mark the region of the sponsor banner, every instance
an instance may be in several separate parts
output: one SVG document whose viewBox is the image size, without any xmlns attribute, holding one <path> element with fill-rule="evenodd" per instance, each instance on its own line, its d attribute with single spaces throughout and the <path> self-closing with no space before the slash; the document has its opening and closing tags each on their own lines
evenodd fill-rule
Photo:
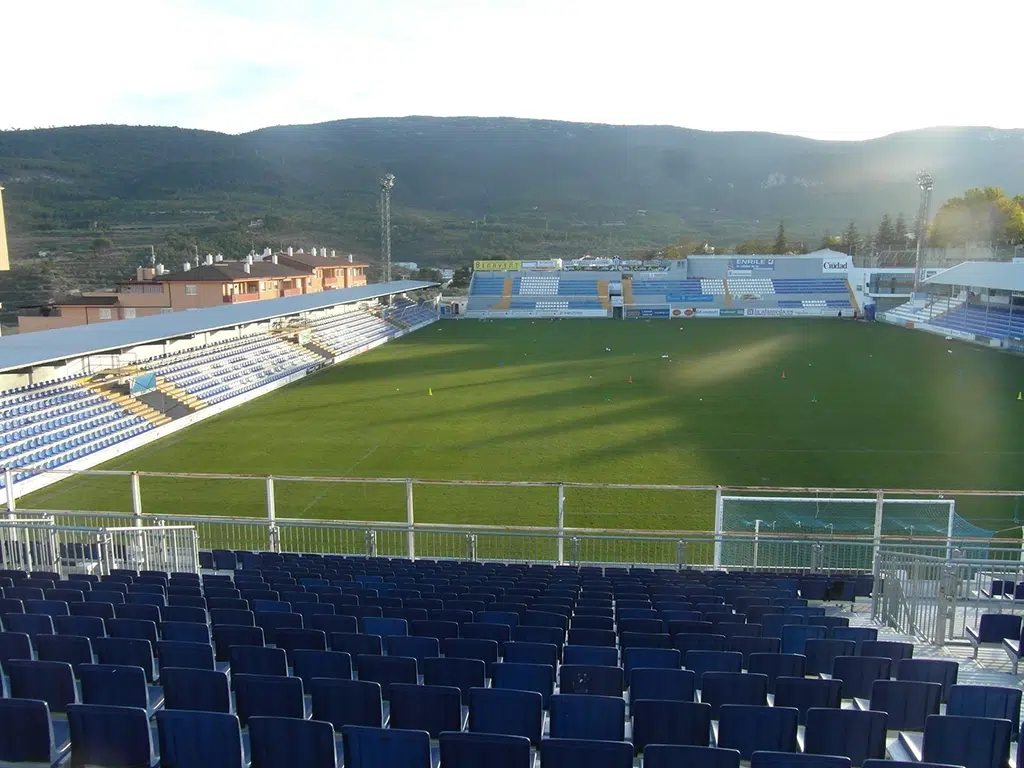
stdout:
<svg viewBox="0 0 1024 768">
<path fill-rule="evenodd" d="M 793 308 L 785 308 L 776 307 L 772 308 L 747 308 L 743 311 L 745 316 L 750 317 L 815 317 L 834 316 L 838 314 L 838 309 L 815 307 Z"/>
<path fill-rule="evenodd" d="M 710 317 L 720 317 L 720 310 L 716 308 L 696 308 L 695 311 L 697 317 L 705 318 Z"/>
<path fill-rule="evenodd" d="M 623 306 L 623 297 L 620 295 L 614 295 L 610 297 L 610 302 L 611 306 L 615 307 L 619 307 Z"/>
<path fill-rule="evenodd" d="M 522 267 L 522 261 L 518 260 L 476 260 L 474 263 L 474 271 L 520 271 Z"/>
<path fill-rule="evenodd" d="M 667 294 L 665 298 L 667 302 L 671 303 L 684 304 L 698 302 L 713 302 L 716 296 L 708 295 L 685 296 L 681 294 Z"/>
<path fill-rule="evenodd" d="M 326 361 L 325 361 L 307 367 L 305 370 L 305 374 L 308 375 L 320 370 L 328 366 L 330 364 Z"/>
<path fill-rule="evenodd" d="M 670 310 L 667 306 L 662 308 L 628 308 L 625 315 L 630 318 L 666 318 L 670 317 Z"/>
<path fill-rule="evenodd" d="M 671 312 L 671 317 L 676 318 L 702 318 L 719 317 L 719 309 L 715 308 L 679 307 L 672 307 Z"/>
<path fill-rule="evenodd" d="M 754 271 L 774 271 L 775 261 L 773 258 L 736 258 L 729 260 L 728 267 L 729 270 Z"/>
<path fill-rule="evenodd" d="M 723 308 L 719 310 L 719 317 L 743 317 L 745 313 L 744 309 L 738 308 Z"/>
<path fill-rule="evenodd" d="M 746 270 L 730 269 L 727 270 L 727 277 L 744 277 L 752 275 L 752 270 Z"/>
<path fill-rule="evenodd" d="M 560 270 L 563 262 L 559 259 L 550 259 L 546 260 L 522 261 L 520 264 L 520 270 Z"/>
<path fill-rule="evenodd" d="M 824 257 L 822 260 L 822 271 L 824 274 L 835 273 L 848 273 L 852 266 L 851 260 L 849 256 L 844 256 L 840 257 Z"/>
</svg>

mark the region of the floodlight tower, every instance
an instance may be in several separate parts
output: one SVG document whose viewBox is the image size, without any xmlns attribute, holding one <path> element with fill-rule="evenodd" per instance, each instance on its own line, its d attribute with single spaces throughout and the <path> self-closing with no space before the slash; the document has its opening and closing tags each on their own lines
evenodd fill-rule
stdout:
<svg viewBox="0 0 1024 768">
<path fill-rule="evenodd" d="M 391 191 L 394 186 L 395 178 L 393 174 L 387 173 L 380 180 L 381 204 L 381 255 L 383 274 L 383 281 L 386 283 L 391 281 L 391 267 L 392 263 L 391 256 Z"/>
<path fill-rule="evenodd" d="M 918 294 L 920 290 L 921 274 L 921 256 L 922 244 L 926 234 L 933 186 L 933 177 L 928 171 L 919 171 L 915 177 L 920 191 L 919 206 L 917 220 L 915 264 L 913 294 Z"/>
</svg>

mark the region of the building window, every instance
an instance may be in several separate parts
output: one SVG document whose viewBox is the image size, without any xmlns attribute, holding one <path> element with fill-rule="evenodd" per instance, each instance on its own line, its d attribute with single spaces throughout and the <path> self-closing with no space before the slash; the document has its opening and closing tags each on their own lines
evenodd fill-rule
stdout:
<svg viewBox="0 0 1024 768">
<path fill-rule="evenodd" d="M 163 314 L 168 314 L 172 312 L 173 312 L 173 308 L 165 307 L 160 309 L 160 313 Z"/>
<path fill-rule="evenodd" d="M 112 310 L 109 308 L 99 308 L 99 320 L 112 320 Z"/>
<path fill-rule="evenodd" d="M 124 308 L 123 315 L 124 319 L 135 319 L 137 315 L 136 314 L 136 308 Z"/>
<path fill-rule="evenodd" d="M 190 285 L 186 284 L 184 291 L 186 296 L 196 296 L 198 292 L 196 285 Z"/>
</svg>

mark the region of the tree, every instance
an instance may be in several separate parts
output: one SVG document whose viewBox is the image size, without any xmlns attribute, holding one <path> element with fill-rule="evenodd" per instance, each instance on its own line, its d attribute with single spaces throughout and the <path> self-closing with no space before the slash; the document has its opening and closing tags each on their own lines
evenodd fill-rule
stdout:
<svg viewBox="0 0 1024 768">
<path fill-rule="evenodd" d="M 896 242 L 896 233 L 890 215 L 886 212 L 882 218 L 875 240 L 875 248 L 886 248 L 894 246 Z"/>
<path fill-rule="evenodd" d="M 850 255 L 854 255 L 859 247 L 860 241 L 860 237 L 855 222 L 851 220 L 844 231 L 841 237 L 839 250 Z"/>
<path fill-rule="evenodd" d="M 933 246 L 942 247 L 961 246 L 970 243 L 988 243 L 998 246 L 1024 242 L 1024 207 L 1021 203 L 1021 196 L 1009 198 L 1002 189 L 994 187 L 968 189 L 962 197 L 954 197 L 944 203 L 937 212 L 931 226 L 929 240 Z"/>
<path fill-rule="evenodd" d="M 904 215 L 901 211 L 897 217 L 893 230 L 893 236 L 895 245 L 900 248 L 907 248 L 909 243 L 907 226 L 905 220 Z"/>
<path fill-rule="evenodd" d="M 773 244 L 767 241 L 753 240 L 748 240 L 739 244 L 736 249 L 736 253 L 740 255 L 759 255 L 774 254 Z"/>
<path fill-rule="evenodd" d="M 838 236 L 833 236 L 826 230 L 822 237 L 819 249 L 826 249 L 837 250 L 841 248 L 841 238 Z"/>
<path fill-rule="evenodd" d="M 106 251 L 112 247 L 112 243 L 108 238 L 102 237 L 97 237 L 91 242 L 90 247 L 92 251 L 98 253 Z"/>
<path fill-rule="evenodd" d="M 784 221 L 780 219 L 777 235 L 774 243 L 772 253 L 782 255 L 788 252 L 788 245 L 785 232 Z"/>
</svg>

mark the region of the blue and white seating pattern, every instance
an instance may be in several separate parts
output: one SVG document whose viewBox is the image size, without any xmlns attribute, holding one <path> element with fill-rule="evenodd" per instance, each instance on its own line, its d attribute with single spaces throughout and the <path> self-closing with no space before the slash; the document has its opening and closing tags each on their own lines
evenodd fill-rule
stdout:
<svg viewBox="0 0 1024 768">
<path fill-rule="evenodd" d="M 401 333 L 400 329 L 376 315 L 364 310 L 357 310 L 316 322 L 313 327 L 314 338 L 327 348 L 339 356 L 345 355 L 378 341 L 392 338 Z"/>
<path fill-rule="evenodd" d="M 221 551 L 202 553 L 206 575 L 119 571 L 103 578 L 0 570 L 4 604 L 0 648 L 7 698 L 0 700 L 0 760 L 33 759 L 48 765 L 71 754 L 72 765 L 278 766 L 288 761 L 305 766 L 437 766 L 530 766 L 538 753 L 543 766 L 633 766 L 686 765 L 738 768 L 741 759 L 766 766 L 897 768 L 895 761 L 873 762 L 902 749 L 920 759 L 974 768 L 1005 768 L 1019 724 L 1020 690 L 956 685 L 956 661 L 915 660 L 905 644 L 861 639 L 859 655 L 834 656 L 830 674 L 808 675 L 807 665 L 825 643 L 840 641 L 857 629 L 811 597 L 856 592 L 831 580 L 787 574 L 730 575 L 620 568 L 585 568 Z"/>
</svg>

